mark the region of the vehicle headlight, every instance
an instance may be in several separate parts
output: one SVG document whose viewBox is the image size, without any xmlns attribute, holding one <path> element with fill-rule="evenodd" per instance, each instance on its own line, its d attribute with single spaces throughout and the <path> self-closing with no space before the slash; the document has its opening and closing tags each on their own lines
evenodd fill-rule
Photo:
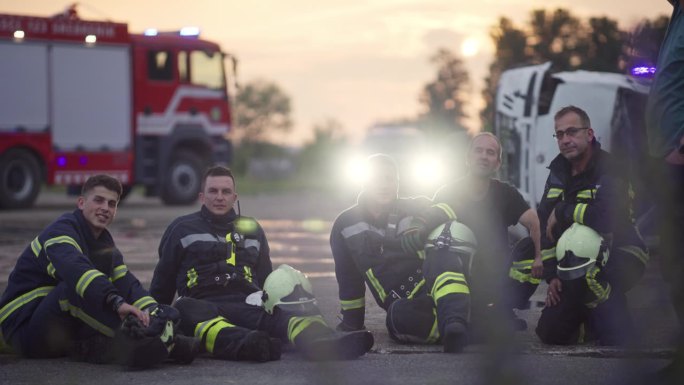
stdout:
<svg viewBox="0 0 684 385">
<path fill-rule="evenodd" d="M 352 156 L 345 161 L 343 166 L 342 175 L 343 180 L 347 183 L 354 186 L 356 188 L 362 186 L 368 177 L 368 170 L 365 166 L 365 160 L 363 157 L 356 155 L 358 156 Z"/>
<path fill-rule="evenodd" d="M 422 186 L 434 186 L 441 182 L 444 175 L 444 166 L 438 157 L 427 154 L 415 157 L 411 163 L 411 177 L 414 182 Z"/>
</svg>

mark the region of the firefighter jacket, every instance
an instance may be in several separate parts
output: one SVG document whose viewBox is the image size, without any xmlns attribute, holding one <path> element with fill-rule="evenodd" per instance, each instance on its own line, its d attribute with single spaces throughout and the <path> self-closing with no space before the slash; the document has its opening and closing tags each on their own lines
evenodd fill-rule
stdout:
<svg viewBox="0 0 684 385">
<path fill-rule="evenodd" d="M 97 240 L 95 239 L 81 211 L 77 209 L 72 213 L 66 213 L 44 229 L 30 244 L 19 257 L 15 267 L 9 277 L 7 287 L 0 301 L 0 323 L 5 340 L 9 341 L 12 335 L 23 323 L 28 321 L 36 308 L 54 287 L 62 283 L 88 303 L 101 304 L 106 311 L 115 311 L 106 306 L 106 300 L 109 295 L 116 294 L 123 297 L 125 301 L 139 308 L 144 309 L 156 303 L 124 263 L 122 255 L 116 247 L 109 232 L 105 229 Z M 73 304 L 60 300 L 60 307 L 77 318 L 90 317 Z"/>
<path fill-rule="evenodd" d="M 365 283 L 367 283 L 378 305 L 386 310 L 393 301 L 400 298 L 410 298 L 421 289 L 424 284 L 422 268 L 423 261 L 416 253 L 410 254 L 402 250 L 397 235 L 408 229 L 415 215 L 425 210 L 432 202 L 427 198 L 404 198 L 396 200 L 389 212 L 375 219 L 366 208 L 361 194 L 358 204 L 341 213 L 334 222 L 330 238 L 330 242 L 335 264 L 335 270 L 338 283 L 343 323 L 352 328 L 357 329 L 363 327 L 365 314 Z"/>
<path fill-rule="evenodd" d="M 201 299 L 221 295 L 244 295 L 260 290 L 267 276 L 272 270 L 268 243 L 263 230 L 254 218 L 238 216 L 233 209 L 227 215 L 218 216 L 213 214 L 203 205 L 200 211 L 178 218 L 171 223 L 162 237 L 159 248 L 159 261 L 155 269 L 150 291 L 153 297 L 163 304 L 171 304 L 175 294 Z"/>
<path fill-rule="evenodd" d="M 545 278 L 549 280 L 556 276 L 556 261 L 555 250 L 556 242 L 566 229 L 576 222 L 590 227 L 603 236 L 611 248 L 619 248 L 639 259 L 644 265 L 648 260 L 648 253 L 644 242 L 635 227 L 631 205 L 631 201 L 633 193 L 627 177 L 620 172 L 620 167 L 612 156 L 601 148 L 599 142 L 593 141 L 593 154 L 585 171 L 577 175 L 572 176 L 570 162 L 560 154 L 552 161 L 549 167 L 550 172 L 538 210 L 541 227 L 541 245 L 544 264 Z M 549 239 L 546 235 L 546 228 L 550 213 L 555 210 L 557 223 L 553 230 L 553 236 L 556 241 Z"/>
</svg>

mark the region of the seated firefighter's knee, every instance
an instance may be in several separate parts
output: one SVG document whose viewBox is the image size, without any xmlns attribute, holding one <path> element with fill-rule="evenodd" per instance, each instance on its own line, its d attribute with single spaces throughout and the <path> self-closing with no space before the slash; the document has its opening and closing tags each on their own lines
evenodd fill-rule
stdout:
<svg viewBox="0 0 684 385">
<path fill-rule="evenodd" d="M 436 342 L 439 336 L 436 332 L 436 320 L 433 302 L 429 296 L 421 296 L 413 299 L 407 299 L 405 298 L 394 301 L 388 308 L 386 318 L 386 326 L 390 336 L 395 341 L 401 343 L 432 343 Z"/>
<path fill-rule="evenodd" d="M 469 277 L 473 260 L 477 246 L 477 241 L 471 230 L 466 226 L 456 221 L 450 221 L 434 229 L 428 237 L 425 247 L 425 252 L 424 275 L 429 285 L 441 274 L 447 271 L 456 272 Z"/>
<path fill-rule="evenodd" d="M 180 316 L 180 320 L 179 327 L 184 334 L 189 335 L 194 335 L 194 328 L 197 323 L 206 321 L 218 317 L 219 313 L 216 305 L 211 302 L 203 300 L 187 297 L 179 297 L 172 306 L 177 309 Z"/>
</svg>

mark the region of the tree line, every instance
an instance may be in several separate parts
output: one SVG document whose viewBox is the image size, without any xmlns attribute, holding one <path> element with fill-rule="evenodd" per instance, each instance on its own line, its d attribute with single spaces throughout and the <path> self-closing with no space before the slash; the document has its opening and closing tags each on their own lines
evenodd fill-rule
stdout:
<svg viewBox="0 0 684 385">
<path fill-rule="evenodd" d="M 622 28 L 615 19 L 605 16 L 582 18 L 565 9 L 548 10 L 538 9 L 532 11 L 524 24 L 517 25 L 507 17 L 501 17 L 489 32 L 495 51 L 482 92 L 486 107 L 480 112 L 481 130 L 492 131 L 495 92 L 501 73 L 507 69 L 552 61 L 552 71 L 586 70 L 625 73 L 634 65 L 654 65 L 670 17 L 664 15 L 643 21 L 628 29 Z M 241 169 L 248 158 L 255 156 L 282 155 L 283 150 L 269 143 L 269 137 L 276 132 L 288 132 L 292 127 L 292 102 L 290 96 L 273 81 L 257 80 L 247 84 L 238 90 L 234 105 L 234 122 L 240 144 L 237 148 L 236 166 Z M 464 131 L 465 105 L 471 88 L 470 77 L 455 49 L 445 47 L 437 50 L 429 59 L 436 71 L 433 79 L 423 86 L 417 97 L 423 112 L 417 116 L 397 118 L 395 122 L 410 123 L 417 127 L 437 133 Z M 308 157 L 325 156 L 329 148 L 344 142 L 343 128 L 334 118 L 314 126 L 315 139 L 306 145 L 302 153 Z"/>
<path fill-rule="evenodd" d="M 480 114 L 483 130 L 491 130 L 493 119 L 494 99 L 497 85 L 502 72 L 508 69 L 524 65 L 539 64 L 549 61 L 553 62 L 552 71 L 562 71 L 581 70 L 626 73 L 635 65 L 655 65 L 660 45 L 666 31 L 669 17 L 664 15 L 651 19 L 645 19 L 629 30 L 621 29 L 616 20 L 604 16 L 582 19 L 564 8 L 553 11 L 540 9 L 532 11 L 526 24 L 518 27 L 509 18 L 501 17 L 496 25 L 491 28 L 490 35 L 495 48 L 494 60 L 490 65 L 482 95 L 485 101 L 485 107 Z"/>
</svg>

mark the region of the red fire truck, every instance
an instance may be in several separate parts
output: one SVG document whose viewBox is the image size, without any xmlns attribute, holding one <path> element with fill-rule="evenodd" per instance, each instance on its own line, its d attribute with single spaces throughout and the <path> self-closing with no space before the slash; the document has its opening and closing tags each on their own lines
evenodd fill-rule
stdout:
<svg viewBox="0 0 684 385">
<path fill-rule="evenodd" d="M 225 55 L 217 44 L 199 39 L 197 28 L 184 28 L 176 32 L 160 32 L 150 29 L 141 34 L 131 34 L 126 23 L 80 20 L 73 8 L 50 18 L 0 14 L 0 208 L 18 208 L 32 206 L 43 184 L 79 186 L 91 175 L 105 173 L 117 177 L 127 189 L 134 185 L 143 185 L 148 196 L 159 195 L 166 204 L 187 204 L 196 200 L 204 167 L 214 163 L 228 163 L 232 154 L 231 143 L 227 136 L 231 127 L 231 113 L 224 69 Z"/>
</svg>

